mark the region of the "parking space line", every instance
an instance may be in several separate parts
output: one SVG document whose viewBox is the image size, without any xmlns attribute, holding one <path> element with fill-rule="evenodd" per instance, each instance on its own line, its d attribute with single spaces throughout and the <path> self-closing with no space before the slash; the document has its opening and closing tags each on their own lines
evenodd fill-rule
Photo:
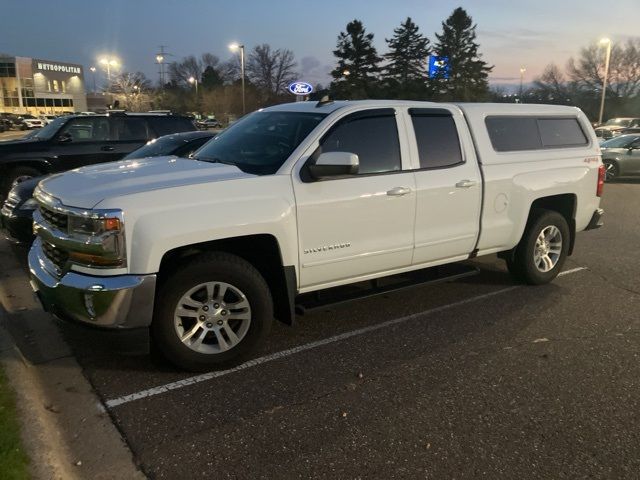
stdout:
<svg viewBox="0 0 640 480">
<path fill-rule="evenodd" d="M 422 317 L 505 293 L 521 288 L 520 284 L 448 304 L 444 305 L 377 324 L 337 335 L 250 360 L 235 367 L 224 370 L 214 371 L 190 377 L 174 382 L 144 390 L 105 401 L 106 408 L 113 408 L 128 403 L 217 378 L 264 364 L 323 346 L 399 324 Z M 560 273 L 559 277 L 585 270 L 587 267 L 577 267 Z"/>
</svg>

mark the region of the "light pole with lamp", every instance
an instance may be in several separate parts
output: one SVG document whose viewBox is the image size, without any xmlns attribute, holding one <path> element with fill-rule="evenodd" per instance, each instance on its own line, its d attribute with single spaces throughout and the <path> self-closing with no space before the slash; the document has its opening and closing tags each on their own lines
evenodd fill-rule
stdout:
<svg viewBox="0 0 640 480">
<path fill-rule="evenodd" d="M 607 45 L 605 60 L 605 67 L 603 83 L 601 101 L 598 120 L 598 124 L 602 124 L 603 118 L 607 84 L 609 69 L 611 51 L 612 43 L 611 39 L 607 38 L 600 39 L 600 44 Z"/>
<path fill-rule="evenodd" d="M 243 116 L 246 112 L 245 95 L 245 49 L 244 45 L 241 45 L 237 43 L 232 43 L 234 44 L 229 45 L 230 50 L 234 51 L 238 50 L 240 51 L 241 65 L 241 74 L 242 96 L 242 108 Z"/>
<path fill-rule="evenodd" d="M 93 65 L 92 67 L 91 65 L 90 70 L 92 72 L 93 82 L 93 92 L 95 95 L 96 91 L 96 77 L 95 75 L 96 69 Z"/>
<path fill-rule="evenodd" d="M 198 81 L 195 77 L 191 76 L 188 80 L 188 81 L 190 84 L 195 85 L 195 90 L 196 98 L 198 95 Z"/>
<path fill-rule="evenodd" d="M 120 64 L 119 63 L 115 58 L 108 58 L 104 57 L 100 59 L 100 63 L 106 67 L 107 73 L 108 90 L 110 93 L 111 87 L 111 67 L 116 67 Z"/>
<path fill-rule="evenodd" d="M 159 67 L 160 86 L 163 90 L 164 88 L 164 60 L 164 56 L 159 54 L 156 57 L 156 62 L 158 63 Z"/>
<path fill-rule="evenodd" d="M 520 69 L 520 84 L 519 95 L 520 103 L 522 103 L 523 87 L 524 73 L 525 75 L 526 69 L 524 66 L 521 66 Z"/>
</svg>

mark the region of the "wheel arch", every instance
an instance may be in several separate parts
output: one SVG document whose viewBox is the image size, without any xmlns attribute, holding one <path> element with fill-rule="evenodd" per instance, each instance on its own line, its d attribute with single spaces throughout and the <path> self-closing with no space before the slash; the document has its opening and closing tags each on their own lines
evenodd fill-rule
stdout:
<svg viewBox="0 0 640 480">
<path fill-rule="evenodd" d="M 571 235 L 568 254 L 570 256 L 573 252 L 576 235 L 576 221 L 575 219 L 577 207 L 577 198 L 576 194 L 570 193 L 555 195 L 538 198 L 533 201 L 530 207 L 527 221 L 527 225 L 532 220 L 535 210 L 546 210 L 555 211 L 561 214 L 567 222 Z"/>
<path fill-rule="evenodd" d="M 270 234 L 255 234 L 244 236 L 220 239 L 179 247 L 165 252 L 161 260 L 158 278 L 158 289 L 174 269 L 179 268 L 181 262 L 205 252 L 220 251 L 235 255 L 249 262 L 261 273 L 268 285 L 273 299 L 275 318 L 288 325 L 293 325 L 295 317 L 294 302 L 297 290 L 297 280 L 295 266 L 284 266 L 280 246 L 276 237 Z"/>
</svg>

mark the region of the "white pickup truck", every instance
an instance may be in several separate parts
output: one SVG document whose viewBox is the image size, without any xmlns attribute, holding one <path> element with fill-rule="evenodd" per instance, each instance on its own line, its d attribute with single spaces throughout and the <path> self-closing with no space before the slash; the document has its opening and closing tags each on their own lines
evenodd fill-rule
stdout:
<svg viewBox="0 0 640 480">
<path fill-rule="evenodd" d="M 456 104 L 392 101 L 320 102 L 279 105 L 252 113 L 204 145 L 190 159 L 167 157 L 116 162 L 77 169 L 42 180 L 34 194 L 40 206 L 34 217 L 35 241 L 29 256 L 32 285 L 46 309 L 59 317 L 97 326 L 117 328 L 149 327 L 154 344 L 174 363 L 186 369 L 201 370 L 244 356 L 266 336 L 274 318 L 292 324 L 296 298 L 305 293 L 497 253 L 506 260 L 509 269 L 520 281 L 543 285 L 556 277 L 573 248 L 577 232 L 600 226 L 603 213 L 599 207 L 604 175 L 597 139 L 586 116 L 577 108 L 544 105 Z"/>
</svg>

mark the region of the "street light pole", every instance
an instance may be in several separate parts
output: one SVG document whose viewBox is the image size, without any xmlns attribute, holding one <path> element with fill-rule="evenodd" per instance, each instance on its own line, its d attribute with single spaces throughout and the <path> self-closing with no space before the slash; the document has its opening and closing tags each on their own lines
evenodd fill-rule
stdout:
<svg viewBox="0 0 640 480">
<path fill-rule="evenodd" d="M 114 58 L 106 58 L 106 57 L 100 59 L 100 63 L 106 67 L 107 75 L 107 80 L 108 86 L 107 91 L 110 92 L 111 90 L 111 69 L 112 65 L 114 67 L 118 66 L 118 61 Z"/>
<path fill-rule="evenodd" d="M 194 84 L 196 97 L 198 96 L 198 80 L 194 77 L 193 76 L 188 79 L 189 83 Z"/>
<path fill-rule="evenodd" d="M 92 67 L 91 65 L 90 70 L 92 72 L 93 82 L 93 93 L 95 94 L 97 89 L 96 88 L 96 77 L 95 75 L 96 69 L 93 65 Z"/>
<path fill-rule="evenodd" d="M 522 103 L 523 88 L 523 84 L 524 74 L 526 71 L 526 69 L 523 65 L 520 69 L 520 84 L 519 95 L 520 103 Z"/>
<path fill-rule="evenodd" d="M 611 51 L 612 43 L 609 38 L 605 38 L 599 41 L 602 44 L 606 44 L 607 46 L 606 54 L 605 59 L 605 67 L 600 108 L 599 113 L 598 124 L 602 124 L 603 118 L 605 99 L 606 95 L 606 91 L 609 69 Z"/>
<path fill-rule="evenodd" d="M 245 91 L 245 46 L 236 43 L 232 43 L 229 47 L 232 51 L 240 50 L 241 68 L 241 77 L 242 99 L 242 110 L 243 116 L 246 112 Z"/>
</svg>

